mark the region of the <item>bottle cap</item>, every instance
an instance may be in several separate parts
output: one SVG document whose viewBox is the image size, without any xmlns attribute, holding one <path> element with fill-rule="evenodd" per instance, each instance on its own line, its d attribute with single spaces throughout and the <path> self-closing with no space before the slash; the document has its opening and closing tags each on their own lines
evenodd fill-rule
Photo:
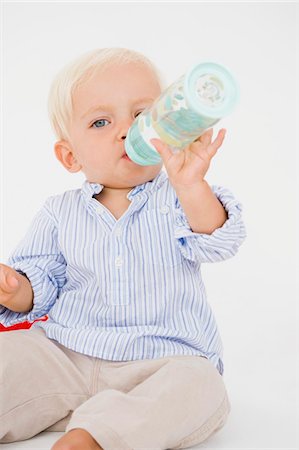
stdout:
<svg viewBox="0 0 299 450">
<path fill-rule="evenodd" d="M 227 115 L 232 111 L 239 99 L 239 89 L 235 80 L 231 74 L 224 66 L 211 62 L 205 62 L 193 66 L 186 74 L 184 82 L 184 93 L 187 105 L 197 113 L 204 116 L 217 119 L 221 118 Z"/>
</svg>

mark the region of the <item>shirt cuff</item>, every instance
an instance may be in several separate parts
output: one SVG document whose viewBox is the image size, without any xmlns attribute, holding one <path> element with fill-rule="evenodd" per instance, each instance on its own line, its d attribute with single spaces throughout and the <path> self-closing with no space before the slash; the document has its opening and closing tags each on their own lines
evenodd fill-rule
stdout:
<svg viewBox="0 0 299 450">
<path fill-rule="evenodd" d="M 241 203 L 235 199 L 231 192 L 225 188 L 217 186 L 212 186 L 211 188 L 218 199 L 226 210 L 228 217 L 223 225 L 210 234 L 198 233 L 193 232 L 189 224 L 185 214 L 180 204 L 175 210 L 175 223 L 174 236 L 178 241 L 180 249 L 184 257 L 193 262 L 214 262 L 226 259 L 233 256 L 237 251 L 240 245 L 246 237 L 245 227 L 241 217 L 242 209 Z"/>
<path fill-rule="evenodd" d="M 18 272 L 25 275 L 28 279 L 30 281 L 34 296 L 33 299 L 33 308 L 28 312 L 21 313 L 12 311 L 4 306 L 0 306 L 0 322 L 5 326 L 9 326 L 26 321 L 31 322 L 46 315 L 55 302 L 57 294 L 57 290 L 43 270 L 35 266 L 30 265 L 25 262 L 20 262 L 9 265 Z"/>
</svg>

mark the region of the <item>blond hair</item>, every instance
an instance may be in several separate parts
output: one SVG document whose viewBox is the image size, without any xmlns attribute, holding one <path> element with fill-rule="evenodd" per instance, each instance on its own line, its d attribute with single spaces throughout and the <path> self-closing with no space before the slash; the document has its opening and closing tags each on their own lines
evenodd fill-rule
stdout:
<svg viewBox="0 0 299 450">
<path fill-rule="evenodd" d="M 97 71 L 102 70 L 113 63 L 124 64 L 131 62 L 137 62 L 146 65 L 155 74 L 162 89 L 164 84 L 163 78 L 160 72 L 150 60 L 142 54 L 136 51 L 124 48 L 102 48 L 88 52 L 66 65 L 55 77 L 50 88 L 48 102 L 48 109 L 50 121 L 57 138 L 60 139 L 69 140 L 68 130 L 71 120 L 73 108 L 73 94 L 76 88 L 82 83 L 87 81 L 90 76 Z"/>
</svg>

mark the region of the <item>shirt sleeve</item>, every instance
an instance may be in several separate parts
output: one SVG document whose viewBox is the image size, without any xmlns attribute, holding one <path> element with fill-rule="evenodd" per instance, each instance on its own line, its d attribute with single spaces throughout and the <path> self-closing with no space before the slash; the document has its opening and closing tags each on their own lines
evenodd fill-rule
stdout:
<svg viewBox="0 0 299 450">
<path fill-rule="evenodd" d="M 179 248 L 184 258 L 195 263 L 214 262 L 225 260 L 235 255 L 246 236 L 245 226 L 241 216 L 242 210 L 242 206 L 229 190 L 223 187 L 217 186 L 211 186 L 212 190 L 227 212 L 228 218 L 222 227 L 218 228 L 210 235 L 193 232 L 189 224 L 186 216 L 177 198 L 175 213 L 175 237 L 178 241 Z"/>
<path fill-rule="evenodd" d="M 66 262 L 58 246 L 57 229 L 46 202 L 44 206 L 36 215 L 24 238 L 19 244 L 7 261 L 7 265 L 22 273 L 26 274 L 31 284 L 34 293 L 33 304 L 33 308 L 28 313 L 20 313 L 14 312 L 3 306 L 0 306 L 0 321 L 3 325 L 8 326 L 21 322 L 26 321 L 30 322 L 48 313 L 51 308 L 54 304 L 65 281 Z"/>
</svg>

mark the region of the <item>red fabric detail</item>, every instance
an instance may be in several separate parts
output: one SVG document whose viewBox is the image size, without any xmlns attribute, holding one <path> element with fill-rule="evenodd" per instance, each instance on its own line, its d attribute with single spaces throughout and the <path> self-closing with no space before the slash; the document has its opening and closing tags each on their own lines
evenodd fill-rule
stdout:
<svg viewBox="0 0 299 450">
<path fill-rule="evenodd" d="M 32 325 L 34 323 L 38 321 L 46 321 L 48 318 L 48 316 L 44 316 L 32 322 L 25 321 L 25 322 L 20 323 L 7 327 L 6 327 L 0 323 L 0 332 L 16 330 L 21 329 L 29 329 Z"/>
</svg>

